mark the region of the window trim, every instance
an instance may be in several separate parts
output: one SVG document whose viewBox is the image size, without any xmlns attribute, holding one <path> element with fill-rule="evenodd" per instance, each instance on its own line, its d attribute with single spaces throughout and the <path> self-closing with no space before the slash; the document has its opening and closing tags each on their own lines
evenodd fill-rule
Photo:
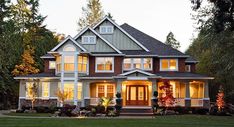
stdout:
<svg viewBox="0 0 234 127">
<path fill-rule="evenodd" d="M 63 57 L 64 63 L 63 61 L 64 65 L 63 63 L 64 68 L 63 66 L 64 70 L 62 70 L 66 73 L 67 73 L 71 72 L 69 73 L 76 71 L 75 68 L 75 63 L 76 65 L 75 58 L 76 58 L 75 55 L 71 54 L 67 54 L 69 55 L 64 55 Z M 67 71 L 66 69 L 65 71 L 65 64 L 73 64 L 74 66 L 74 70 L 70 71 L 72 70 Z M 65 57 L 69 57 L 70 56 L 74 57 L 74 59 L 73 63 L 66 63 L 65 61 Z M 78 64 L 78 63 L 77 62 L 77 64 Z"/>
<path fill-rule="evenodd" d="M 49 69 L 57 69 L 56 68 L 56 61 L 50 61 L 49 60 Z M 50 64 L 53 62 L 54 62 L 55 66 L 54 68 L 51 67 Z"/>
<path fill-rule="evenodd" d="M 96 97 L 98 97 L 98 92 L 99 94 L 98 90 L 98 86 L 102 86 L 103 84 L 104 88 L 104 97 L 107 97 L 108 91 L 107 90 L 107 86 L 113 86 L 113 97 L 115 97 L 115 91 L 116 89 L 114 84 L 110 83 L 99 83 L 97 84 L 96 85 Z"/>
<path fill-rule="evenodd" d="M 99 29 L 99 33 L 102 34 L 113 34 L 114 32 L 114 27 L 110 25 L 102 25 L 104 26 L 100 26 Z M 107 29 L 110 28 L 113 30 L 111 32 L 107 32 Z M 104 28 L 106 29 L 106 32 L 102 32 L 101 29 Z"/>
<path fill-rule="evenodd" d="M 78 55 L 77 60 L 77 69 L 78 73 L 83 73 L 84 74 L 88 73 L 88 67 L 89 61 L 89 57 L 80 55 Z M 87 59 L 87 63 L 85 64 L 86 66 L 86 70 L 84 73 L 83 71 L 79 71 L 79 64 L 83 65 L 82 66 L 83 69 L 84 62 L 83 61 L 84 61 L 83 58 L 86 57 Z M 82 58 L 82 62 L 79 61 L 79 57 L 83 57 Z"/>
<path fill-rule="evenodd" d="M 186 65 L 185 66 L 185 71 L 187 72 L 191 72 L 191 65 Z M 188 70 L 186 70 L 186 66 L 188 67 Z"/>
<path fill-rule="evenodd" d="M 113 73 L 114 71 L 114 57 L 95 57 L 95 72 L 98 73 Z M 108 71 L 104 70 L 98 70 L 97 67 L 97 58 L 112 58 L 112 70 Z"/>
<path fill-rule="evenodd" d="M 92 35 L 88 36 L 82 36 L 82 41 L 81 39 L 82 44 L 96 44 L 96 39 L 97 41 L 96 36 L 90 36 Z M 94 42 L 91 43 L 90 40 L 91 37 L 94 37 Z M 88 38 L 88 42 L 84 42 L 84 38 L 88 37 L 86 38 Z"/>
<path fill-rule="evenodd" d="M 42 82 L 41 85 L 41 91 L 42 89 L 41 93 L 41 97 L 44 99 L 49 99 L 50 97 L 50 82 Z M 43 83 L 48 83 L 48 97 L 44 97 L 43 94 L 44 90 Z"/>
<path fill-rule="evenodd" d="M 143 57 L 145 58 L 140 58 L 141 60 L 140 65 L 141 63 L 141 68 L 140 69 L 148 71 L 152 71 L 153 69 L 153 58 L 149 57 Z M 130 59 L 131 63 L 130 61 L 131 67 L 129 69 L 125 69 L 124 66 L 124 60 L 123 61 L 123 70 L 125 71 L 129 71 L 130 70 L 137 69 L 133 67 L 134 61 L 134 59 L 140 59 L 138 58 L 127 58 L 129 57 L 123 59 L 125 59 Z M 147 58 L 151 59 L 151 63 L 149 64 L 151 64 L 151 68 L 147 69 L 144 68 L 144 59 L 148 59 Z"/>
<path fill-rule="evenodd" d="M 160 59 L 160 71 L 178 71 L 178 59 L 170 59 L 166 58 L 168 59 Z M 176 69 L 172 69 L 174 70 L 170 69 L 169 70 L 170 67 L 170 60 L 176 60 Z M 168 66 L 168 69 L 163 69 L 162 66 L 162 60 L 168 60 L 168 64 L 169 68 Z"/>
</svg>

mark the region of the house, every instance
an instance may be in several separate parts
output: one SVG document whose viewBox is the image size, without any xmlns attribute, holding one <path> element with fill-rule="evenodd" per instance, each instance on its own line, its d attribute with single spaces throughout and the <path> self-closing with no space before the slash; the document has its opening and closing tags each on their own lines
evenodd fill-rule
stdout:
<svg viewBox="0 0 234 127">
<path fill-rule="evenodd" d="M 45 55 L 40 58 L 44 60 L 44 71 L 43 73 L 14 77 L 20 81 L 19 98 L 19 107 L 30 105 L 30 95 L 29 89 L 35 81 L 39 84 L 38 91 L 39 95 L 37 99 L 36 105 L 47 106 L 54 104 L 59 104 L 55 93 L 59 88 L 68 94 L 66 102 L 84 107 L 90 105 L 97 105 L 100 97 L 107 97 L 114 98 L 117 92 L 121 93 L 124 107 L 131 106 L 151 106 L 151 101 L 154 91 L 158 91 L 159 97 L 164 96 L 164 92 L 158 88 L 163 85 L 163 80 L 166 79 L 172 84 L 173 96 L 177 99 L 175 105 L 186 107 L 198 107 L 209 108 L 208 81 L 214 78 L 195 73 L 197 61 L 189 56 L 167 45 L 127 24 L 119 25 L 107 17 L 105 17 L 93 27 L 87 27 L 82 30 L 73 38 L 70 36 L 67 37 Z"/>
</svg>

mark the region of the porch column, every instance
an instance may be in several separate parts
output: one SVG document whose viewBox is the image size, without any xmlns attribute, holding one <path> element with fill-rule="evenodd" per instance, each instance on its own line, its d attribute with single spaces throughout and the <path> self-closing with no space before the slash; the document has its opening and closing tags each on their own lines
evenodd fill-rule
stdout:
<svg viewBox="0 0 234 127">
<path fill-rule="evenodd" d="M 208 82 L 209 81 L 205 81 L 204 84 L 204 94 L 203 103 L 203 107 L 209 109 L 210 105 L 209 91 Z"/>
<path fill-rule="evenodd" d="M 90 104 L 90 82 L 86 82 L 88 81 L 84 82 L 83 83 L 83 88 L 82 86 L 83 90 L 83 96 L 84 94 L 83 98 L 84 96 L 84 101 L 83 106 L 89 106 Z"/>
<path fill-rule="evenodd" d="M 185 103 L 185 107 L 191 107 L 191 103 L 190 92 L 190 86 L 189 81 L 186 81 L 184 82 L 186 86 L 186 92 Z"/>
<path fill-rule="evenodd" d="M 77 105 L 78 100 L 77 97 L 78 83 L 78 53 L 76 53 L 74 57 L 74 66 L 75 64 L 74 70 L 75 68 L 74 73 L 74 105 L 78 106 Z"/>
<path fill-rule="evenodd" d="M 116 93 L 118 92 L 121 93 L 122 91 L 122 80 L 117 80 Z"/>
<path fill-rule="evenodd" d="M 152 81 L 152 88 L 151 99 L 155 98 L 154 97 L 153 95 L 155 90 L 156 92 L 157 90 L 157 81 L 158 80 L 154 79 Z"/>
<path fill-rule="evenodd" d="M 60 82 L 61 86 L 58 87 L 60 87 L 60 91 L 63 92 L 64 92 L 64 56 L 62 52 L 61 55 L 61 79 L 60 77 L 61 84 Z M 63 105 L 62 103 L 59 104 L 61 108 Z"/>
</svg>

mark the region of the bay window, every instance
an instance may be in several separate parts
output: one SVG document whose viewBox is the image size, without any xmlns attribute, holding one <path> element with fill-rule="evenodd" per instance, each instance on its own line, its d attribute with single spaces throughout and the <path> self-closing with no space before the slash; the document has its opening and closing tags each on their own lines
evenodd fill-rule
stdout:
<svg viewBox="0 0 234 127">
<path fill-rule="evenodd" d="M 137 69 L 136 68 L 138 69 L 147 70 L 152 70 L 152 58 L 125 58 L 123 62 L 124 71 L 125 70 Z"/>
<path fill-rule="evenodd" d="M 178 71 L 178 59 L 160 59 L 160 71 Z"/>
<path fill-rule="evenodd" d="M 74 71 L 74 55 L 69 55 L 71 56 L 66 55 L 68 56 L 64 56 L 64 71 Z"/>
<path fill-rule="evenodd" d="M 96 66 L 96 72 L 113 72 L 114 70 L 114 66 L 113 68 L 114 64 L 114 58 L 112 57 L 96 57 L 96 63 L 95 68 Z"/>
<path fill-rule="evenodd" d="M 87 71 L 87 66 L 88 58 L 85 56 L 78 56 L 78 72 L 81 72 L 86 73 Z"/>
</svg>

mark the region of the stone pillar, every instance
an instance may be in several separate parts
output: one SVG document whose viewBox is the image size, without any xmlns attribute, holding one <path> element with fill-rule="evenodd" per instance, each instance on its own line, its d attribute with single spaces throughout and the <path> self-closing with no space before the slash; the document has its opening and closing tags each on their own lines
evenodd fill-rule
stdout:
<svg viewBox="0 0 234 127">
<path fill-rule="evenodd" d="M 83 95 L 84 99 L 84 105 L 82 106 L 89 106 L 90 104 L 90 82 L 84 82 L 83 87 L 82 86 L 83 92 L 82 90 L 84 97 Z"/>
<path fill-rule="evenodd" d="M 205 81 L 204 84 L 204 93 L 203 104 L 203 108 L 209 109 L 210 105 L 209 91 L 208 82 L 209 81 Z"/>
<path fill-rule="evenodd" d="M 189 81 L 187 81 L 185 82 L 186 88 L 186 92 L 185 103 L 185 107 L 191 107 L 191 103 L 190 92 L 190 86 Z"/>
</svg>

